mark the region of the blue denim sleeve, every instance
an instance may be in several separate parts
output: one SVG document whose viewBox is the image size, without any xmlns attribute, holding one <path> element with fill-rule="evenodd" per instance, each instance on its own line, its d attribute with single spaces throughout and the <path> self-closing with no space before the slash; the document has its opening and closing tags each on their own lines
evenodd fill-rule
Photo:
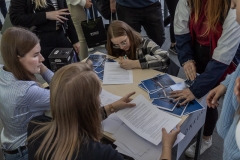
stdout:
<svg viewBox="0 0 240 160">
<path fill-rule="evenodd" d="M 217 83 L 228 67 L 228 65 L 222 63 L 214 60 L 213 58 L 212 60 L 210 60 L 204 72 L 197 77 L 193 85 L 189 88 L 196 98 L 200 98 L 206 94 L 213 88 L 214 88 Z"/>
<path fill-rule="evenodd" d="M 190 33 L 186 33 L 188 34 L 179 35 L 175 35 L 176 41 L 176 47 L 178 55 L 178 58 L 181 65 L 181 67 L 183 63 L 189 60 L 192 60 L 193 59 L 193 55 L 194 53 L 192 49 L 192 39 Z"/>
</svg>

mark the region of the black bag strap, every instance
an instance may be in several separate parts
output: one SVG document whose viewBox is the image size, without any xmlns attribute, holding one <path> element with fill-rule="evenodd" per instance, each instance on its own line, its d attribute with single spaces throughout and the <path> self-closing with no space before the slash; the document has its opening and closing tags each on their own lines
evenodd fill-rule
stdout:
<svg viewBox="0 0 240 160">
<path fill-rule="evenodd" d="M 112 22 L 112 15 L 115 13 L 116 17 L 116 20 L 118 20 L 118 18 L 117 11 L 115 12 L 113 13 L 111 12 L 110 22 Z"/>
<path fill-rule="evenodd" d="M 92 5 L 91 7 L 92 9 L 94 21 L 95 21 L 96 18 L 95 17 L 94 6 Z M 89 20 L 89 19 L 87 15 L 87 24 Z M 89 8 L 88 11 L 90 11 Z"/>
</svg>

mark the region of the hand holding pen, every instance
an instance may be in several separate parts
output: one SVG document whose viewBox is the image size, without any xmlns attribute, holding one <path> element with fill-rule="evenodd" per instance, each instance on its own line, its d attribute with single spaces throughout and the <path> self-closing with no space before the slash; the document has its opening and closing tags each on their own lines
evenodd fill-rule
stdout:
<svg viewBox="0 0 240 160">
<path fill-rule="evenodd" d="M 127 55 L 123 56 L 125 57 L 119 57 L 120 60 L 119 61 L 120 67 L 126 69 L 126 70 L 130 70 L 136 68 L 141 68 L 139 60 L 132 60 L 128 59 Z"/>
</svg>

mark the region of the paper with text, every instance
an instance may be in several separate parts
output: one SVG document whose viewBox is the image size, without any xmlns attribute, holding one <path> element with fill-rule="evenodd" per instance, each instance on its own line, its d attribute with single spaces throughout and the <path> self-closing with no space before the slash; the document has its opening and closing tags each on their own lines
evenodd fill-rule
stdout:
<svg viewBox="0 0 240 160">
<path fill-rule="evenodd" d="M 122 69 L 118 63 L 119 62 L 106 62 L 105 64 L 104 71 L 103 84 L 128 84 L 133 83 L 133 77 L 132 70 L 128 70 Z"/>
<path fill-rule="evenodd" d="M 162 138 L 162 128 L 165 128 L 169 133 L 181 120 L 181 119 L 164 112 L 160 110 L 150 103 L 144 96 L 140 95 L 134 99 L 133 98 L 132 103 L 136 103 L 135 107 L 128 108 L 121 110 L 116 113 L 119 118 L 130 128 L 136 133 L 145 139 L 156 145 L 157 145 L 161 142 Z"/>
</svg>

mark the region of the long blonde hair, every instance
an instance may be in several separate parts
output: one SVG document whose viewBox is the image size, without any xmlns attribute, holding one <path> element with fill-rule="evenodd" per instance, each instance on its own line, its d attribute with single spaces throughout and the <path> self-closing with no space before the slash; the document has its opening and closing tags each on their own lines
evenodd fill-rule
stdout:
<svg viewBox="0 0 240 160">
<path fill-rule="evenodd" d="M 63 67 L 56 72 L 52 79 L 50 86 L 50 102 L 52 117 L 52 122 L 37 124 L 42 126 L 31 134 L 28 139 L 28 143 L 33 143 L 40 136 L 44 135 L 43 140 L 35 155 L 36 160 L 44 159 L 59 160 L 70 160 L 77 157 L 81 144 L 87 143 L 90 138 L 98 142 L 101 137 L 101 121 L 99 108 L 100 104 L 99 96 L 101 89 L 100 83 L 96 75 L 92 70 L 92 67 L 86 63 L 75 63 Z"/>
<path fill-rule="evenodd" d="M 210 31 L 216 32 L 216 27 L 219 22 L 223 22 L 227 16 L 228 12 L 230 8 L 230 0 L 207 0 L 206 5 L 205 3 L 205 8 L 202 8 L 202 0 L 188 0 L 188 2 L 192 12 L 195 12 L 194 21 L 196 24 L 198 20 L 202 11 L 204 11 L 205 16 L 206 14 L 207 21 L 205 22 L 207 27 L 206 32 L 202 35 L 206 35 L 209 34 Z"/>
<path fill-rule="evenodd" d="M 45 0 L 35 0 L 35 9 L 42 8 L 46 8 L 47 6 L 47 1 Z"/>
</svg>

